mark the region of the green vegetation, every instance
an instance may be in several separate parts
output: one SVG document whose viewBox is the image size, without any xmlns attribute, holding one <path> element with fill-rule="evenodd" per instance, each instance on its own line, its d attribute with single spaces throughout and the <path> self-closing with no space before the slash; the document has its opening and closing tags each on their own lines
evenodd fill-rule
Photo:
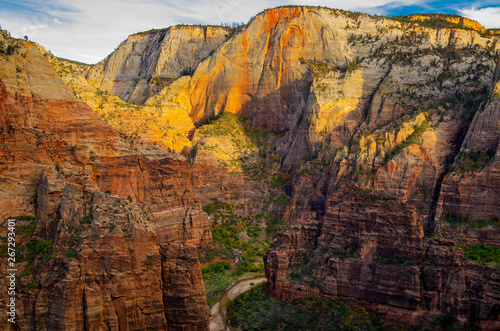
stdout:
<svg viewBox="0 0 500 331">
<path fill-rule="evenodd" d="M 500 228 L 500 221 L 497 215 L 491 219 L 471 220 L 458 214 L 448 214 L 440 217 L 439 220 L 441 222 L 445 222 L 450 223 L 451 227 L 455 228 L 462 225 L 471 228 L 483 228 L 486 226 L 491 225 Z"/>
<path fill-rule="evenodd" d="M 413 144 L 420 144 L 422 135 L 425 131 L 429 128 L 430 116 L 426 116 L 426 120 L 422 124 L 418 124 L 414 126 L 413 132 L 402 142 L 398 145 L 394 147 L 391 151 L 385 154 L 382 164 L 382 166 L 385 165 L 397 155 L 401 152 L 407 147 Z"/>
<path fill-rule="evenodd" d="M 229 270 L 231 266 L 229 262 L 225 261 L 220 261 L 215 263 L 211 263 L 210 265 L 205 267 L 201 267 L 202 274 L 205 276 L 206 275 L 210 276 L 211 274 L 218 273 L 223 273 L 227 270 Z"/>
<path fill-rule="evenodd" d="M 19 256 L 18 254 L 20 260 L 26 260 L 33 264 L 36 258 L 42 264 L 43 264 L 50 260 L 53 249 L 53 240 L 43 240 L 31 239 L 26 245 L 24 249 L 19 251 Z"/>
<path fill-rule="evenodd" d="M 0 54 L 11 55 L 17 54 L 20 47 L 17 43 L 15 44 L 6 44 L 2 41 L 0 39 Z"/>
<path fill-rule="evenodd" d="M 347 63 L 339 68 L 339 71 L 343 73 L 351 73 L 358 69 L 360 65 L 362 60 L 358 57 L 356 57 L 356 58 L 350 61 L 347 61 Z"/>
<path fill-rule="evenodd" d="M 86 66 L 90 67 L 94 65 L 90 64 L 89 64 L 73 60 L 60 57 L 55 57 L 60 61 L 68 62 L 70 63 L 82 66 Z"/>
<path fill-rule="evenodd" d="M 450 22 L 450 21 L 446 19 L 459 19 L 464 18 L 458 15 L 448 14 L 414 14 L 416 15 L 404 16 L 395 16 L 390 18 L 404 23 L 414 23 L 422 26 L 436 29 L 445 28 L 455 28 L 467 30 L 474 30 L 474 29 L 467 27 L 463 24 Z M 420 20 L 413 16 L 427 17 L 427 20 Z"/>
<path fill-rule="evenodd" d="M 215 123 L 225 114 L 226 114 L 225 112 L 221 112 L 213 116 L 211 116 L 204 120 L 197 123 L 198 126 L 200 127 L 208 125 L 211 125 Z M 219 133 L 221 134 L 225 131 L 221 132 Z M 231 116 L 230 114 L 229 116 Z"/>
<path fill-rule="evenodd" d="M 315 57 L 313 60 L 307 60 L 302 57 L 300 59 L 300 63 L 308 65 L 312 72 L 316 78 L 325 76 L 328 73 L 333 69 L 325 62 L 317 61 Z"/>
<path fill-rule="evenodd" d="M 362 308 L 357 307 L 350 300 L 323 298 L 306 298 L 288 303 L 272 300 L 264 294 L 264 284 L 259 284 L 250 290 L 243 293 L 228 303 L 228 320 L 230 325 L 246 330 L 379 330 L 388 329 L 379 314 L 371 316 Z"/>
<path fill-rule="evenodd" d="M 207 300 L 208 305 L 211 306 L 220 299 L 231 285 L 245 272 L 259 272 L 263 271 L 263 264 L 255 265 L 247 261 L 244 261 L 236 267 L 232 267 L 228 261 L 220 261 L 201 268 L 202 270 L 203 277 Z"/>
<path fill-rule="evenodd" d="M 149 30 L 135 33 L 134 35 L 138 35 L 153 34 L 166 31 L 170 29 L 170 27 L 168 28 L 157 29 L 153 28 Z"/>
<path fill-rule="evenodd" d="M 489 246 L 483 243 L 483 244 L 476 245 L 456 244 L 456 246 L 462 248 L 464 252 L 465 258 L 473 262 L 474 262 L 496 268 L 500 268 L 500 248 Z"/>
<path fill-rule="evenodd" d="M 259 284 L 252 289 L 241 294 L 228 303 L 228 321 L 230 325 L 245 330 L 348 330 L 385 331 L 406 330 L 410 331 L 425 330 L 449 330 L 476 330 L 475 326 L 468 325 L 462 326 L 453 316 L 445 315 L 434 317 L 425 316 L 420 318 L 416 326 L 397 326 L 386 323 L 384 315 L 377 313 L 369 313 L 364 309 L 356 305 L 354 301 L 340 298 L 313 298 L 309 297 L 289 303 L 274 300 L 266 296 L 264 292 L 264 284 Z"/>
<path fill-rule="evenodd" d="M 488 164 L 495 154 L 495 150 L 489 150 L 485 152 L 483 151 L 475 151 L 467 152 L 463 151 L 459 152 L 455 160 L 455 163 L 451 171 L 463 174 L 463 173 L 470 172 L 478 171 L 484 168 Z"/>
<path fill-rule="evenodd" d="M 263 263 L 260 263 L 256 264 L 252 263 L 247 260 L 242 260 L 240 264 L 237 267 L 235 274 L 237 276 L 239 276 L 247 272 L 258 272 L 260 273 L 264 271 L 264 267 Z"/>
<path fill-rule="evenodd" d="M 74 248 L 68 248 L 68 249 L 64 251 L 64 256 L 69 260 L 71 260 L 77 257 L 77 254 Z"/>
<path fill-rule="evenodd" d="M 32 216 L 22 215 L 23 216 L 13 217 L 18 222 L 25 221 L 29 221 L 29 224 L 23 227 L 18 229 L 18 235 L 24 235 L 29 237 L 33 236 L 34 232 L 35 231 L 37 222 L 36 223 L 36 218 Z"/>
<path fill-rule="evenodd" d="M 204 277 L 204 284 L 206 293 L 207 303 L 209 307 L 211 306 L 221 299 L 224 294 L 235 280 L 232 276 L 227 275 L 224 273 L 216 273 L 209 276 L 211 277 Z"/>
<path fill-rule="evenodd" d="M 204 212 L 205 212 L 210 215 L 214 214 L 216 218 L 217 218 L 221 217 L 221 213 L 222 211 L 226 211 L 232 214 L 234 210 L 232 204 L 227 202 L 225 203 L 218 200 L 215 200 L 211 203 L 206 205 L 202 208 Z"/>
<path fill-rule="evenodd" d="M 346 59 L 346 63 L 344 65 L 338 66 L 335 68 L 330 67 L 328 63 L 319 61 L 315 58 L 312 60 L 308 60 L 301 57 L 300 62 L 309 66 L 309 67 L 316 78 L 323 77 L 331 71 L 336 70 L 342 73 L 347 73 L 349 74 L 353 72 L 358 69 L 362 61 L 361 57 L 356 57 L 350 61 Z"/>
<path fill-rule="evenodd" d="M 195 68 L 186 68 L 181 71 L 181 76 L 192 76 L 194 74 L 195 70 Z"/>
</svg>

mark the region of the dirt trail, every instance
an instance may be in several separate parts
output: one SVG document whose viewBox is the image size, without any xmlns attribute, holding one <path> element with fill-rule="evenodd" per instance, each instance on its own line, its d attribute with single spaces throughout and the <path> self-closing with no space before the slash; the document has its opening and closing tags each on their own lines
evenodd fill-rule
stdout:
<svg viewBox="0 0 500 331">
<path fill-rule="evenodd" d="M 239 281 L 231 286 L 222 298 L 222 299 L 213 305 L 210 311 L 210 331 L 230 331 L 230 329 L 227 325 L 227 320 L 226 318 L 227 314 L 227 310 L 226 303 L 230 300 L 234 299 L 238 295 L 252 288 L 253 286 L 266 281 L 266 277 L 255 277 L 253 278 L 248 278 L 239 280 Z"/>
</svg>

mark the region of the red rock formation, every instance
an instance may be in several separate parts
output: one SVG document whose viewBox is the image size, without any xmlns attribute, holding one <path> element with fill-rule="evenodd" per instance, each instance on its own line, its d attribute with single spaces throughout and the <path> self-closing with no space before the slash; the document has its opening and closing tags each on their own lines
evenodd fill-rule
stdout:
<svg viewBox="0 0 500 331">
<path fill-rule="evenodd" d="M 19 256 L 19 284 L 17 314 L 19 329 L 68 330 L 101 329 L 159 330 L 164 329 L 203 330 L 208 327 L 208 316 L 201 273 L 195 249 L 190 245 L 211 240 L 207 216 L 200 208 L 212 198 L 222 198 L 229 194 L 253 195 L 253 189 L 214 164 L 190 163 L 184 157 L 168 153 L 152 145 L 124 137 L 97 117 L 87 105 L 73 97 L 47 61 L 31 43 L 10 39 L 4 36 L 6 41 L 20 45 L 16 54 L 0 57 L 0 91 L 1 159 L 0 170 L 0 217 L 36 215 L 38 220 L 32 237 L 18 237 L 26 253 L 35 246 L 43 251 L 37 256 Z M 5 292 L 1 300 L 3 305 L 8 298 Z M 5 326 L 6 320 L 3 314 L 0 325 Z"/>
<path fill-rule="evenodd" d="M 414 323 L 422 316 L 429 314 L 450 313 L 456 316 L 462 321 L 474 322 L 479 320 L 486 329 L 499 328 L 498 305 L 500 275 L 498 270 L 472 264 L 465 261 L 461 250 L 453 245 L 452 240 L 424 238 L 422 225 L 413 207 L 402 205 L 393 199 L 364 192 L 357 192 L 352 188 L 333 195 L 328 204 L 327 214 L 320 220 L 296 225 L 276 237 L 272 247 L 265 257 L 267 283 L 266 292 L 276 299 L 286 300 L 313 295 L 337 296 L 357 299 L 368 307 L 387 313 L 389 319 Z"/>
<path fill-rule="evenodd" d="M 290 228 L 278 235 L 266 257 L 267 293 L 283 301 L 312 294 L 353 298 L 400 320 L 414 321 L 423 314 L 450 313 L 465 321 L 481 324 L 485 328 L 498 328 L 499 270 L 469 263 L 450 238 L 484 243 L 480 235 L 449 233 L 430 239 L 437 217 L 452 213 L 475 219 L 499 215 L 498 92 L 486 94 L 493 74 L 495 43 L 473 31 L 408 26 L 391 20 L 318 8 L 279 8 L 258 14 L 249 26 L 220 46 L 211 57 L 200 63 L 192 77 L 183 77 L 161 94 L 198 123 L 225 110 L 249 117 L 256 128 L 285 132 L 276 148 L 291 179 L 286 189 L 292 200 L 285 215 Z M 35 272 L 22 281 L 26 287 L 33 278 L 38 288 L 24 291 L 19 316 L 23 329 L 35 324 L 46 329 L 62 328 L 205 329 L 207 317 L 199 267 L 191 245 L 211 240 L 207 219 L 200 207 L 210 199 L 231 196 L 247 198 L 257 195 L 251 187 L 209 162 L 188 162 L 185 158 L 126 137 L 97 119 L 90 108 L 72 96 L 36 48 L 24 42 L 18 54 L 0 58 L 0 109 L 2 132 L 0 175 L 0 215 L 39 214 L 34 241 L 53 241 L 51 259 L 36 258 Z M 477 169 L 460 172 L 472 152 L 485 157 Z M 144 47 L 160 35 L 136 36 Z M 141 87 L 137 89 L 140 99 L 148 95 Z M 119 77 L 121 70 L 110 70 Z"/>
<path fill-rule="evenodd" d="M 163 298 L 165 306 L 165 314 L 167 322 L 167 328 L 175 330 L 187 330 L 204 331 L 208 329 L 208 312 L 207 305 L 200 266 L 196 249 L 194 246 L 190 246 L 175 244 L 162 244 L 160 251 L 164 262 L 162 271 L 163 281 Z"/>
<path fill-rule="evenodd" d="M 444 180 L 439 202 L 438 216 L 449 214 L 460 215 L 474 219 L 488 219 L 500 216 L 500 193 L 498 189 L 500 181 L 500 83 L 496 83 L 492 91 L 492 95 L 484 109 L 477 112 L 467 134 L 461 149 L 461 153 L 457 156 L 451 172 Z M 482 162 L 476 162 L 478 158 L 482 158 Z"/>
</svg>

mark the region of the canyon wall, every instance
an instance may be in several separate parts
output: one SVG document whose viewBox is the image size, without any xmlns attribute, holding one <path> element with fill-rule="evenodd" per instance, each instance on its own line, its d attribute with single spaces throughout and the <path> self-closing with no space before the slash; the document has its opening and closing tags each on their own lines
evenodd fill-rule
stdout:
<svg viewBox="0 0 500 331">
<path fill-rule="evenodd" d="M 425 16 L 399 20 L 314 7 L 292 7 L 266 10 L 254 17 L 247 27 L 237 32 L 197 66 L 193 74 L 176 81 L 146 101 L 146 105 L 177 105 L 199 126 L 225 112 L 235 113 L 251 120 L 253 128 L 280 132 L 276 153 L 282 160 L 282 172 L 291 178 L 285 189 L 291 201 L 284 216 L 289 228 L 277 237 L 266 256 L 267 292 L 273 297 L 284 300 L 315 294 L 355 298 L 400 320 L 414 321 L 426 313 L 451 313 L 464 322 L 481 323 L 486 329 L 498 326 L 498 269 L 480 266 L 467 261 L 453 242 L 497 245 L 499 230 L 494 226 L 476 230 L 450 227 L 440 217 L 447 216 L 476 220 L 498 218 L 498 134 L 495 84 L 500 46 L 497 37 L 488 35 L 484 27 L 468 20 L 444 20 L 455 24 L 450 28 L 432 28 Z"/>
<path fill-rule="evenodd" d="M 292 7 L 267 10 L 257 15 L 247 26 L 236 30 L 179 27 L 130 36 L 113 54 L 90 70 L 80 86 L 91 95 L 105 91 L 126 101 L 142 103 L 165 117 L 186 125 L 176 133 L 181 143 L 173 147 L 183 155 L 167 152 L 151 144 L 118 132 L 97 118 L 90 108 L 71 94 L 36 48 L 25 42 L 17 54 L 2 58 L 0 104 L 3 124 L 2 203 L 4 217 L 15 214 L 38 215 L 40 220 L 34 232 L 38 242 L 51 240 L 57 256 L 36 267 L 43 271 L 32 276 L 38 290 L 25 292 L 26 326 L 34 321 L 44 329 L 66 325 L 126 325 L 134 329 L 170 327 L 196 329 L 206 327 L 201 279 L 192 245 L 210 240 L 208 221 L 200 207 L 214 198 L 260 199 L 262 193 L 233 174 L 219 160 L 225 157 L 202 149 L 204 128 L 221 119 L 222 113 L 234 113 L 248 119 L 251 130 L 273 131 L 277 138 L 274 154 L 286 181 L 283 190 L 290 200 L 283 215 L 288 228 L 277 235 L 265 258 L 268 295 L 284 301 L 312 295 L 352 298 L 399 321 L 414 322 L 426 314 L 452 314 L 465 323 L 479 324 L 485 329 L 499 329 L 499 266 L 486 266 L 468 261 L 459 245 L 486 244 L 498 246 L 499 228 L 493 223 L 499 218 L 499 104 L 498 65 L 500 42 L 469 21 L 454 22 L 465 27 L 435 28 L 412 22 L 314 7 Z M 168 135 L 172 122 L 165 121 L 152 138 Z M 467 220 L 462 227 L 449 226 L 447 216 Z M 479 229 L 468 227 L 466 222 L 484 220 L 491 223 Z M 233 151 L 245 139 L 224 139 Z M 44 284 L 61 285 L 55 297 Z M 73 248 L 77 257 L 71 260 L 63 254 Z M 113 126 L 118 122 L 111 119 L 114 109 L 105 116 Z M 116 269 L 110 270 L 103 261 L 112 261 Z M 148 272 L 147 280 L 134 270 Z M 63 80 L 74 91 L 70 77 Z M 89 302 L 100 309 L 87 309 Z M 91 106 L 99 114 L 99 103 Z"/>
<path fill-rule="evenodd" d="M 14 47 L 14 52 L 0 55 L 0 119 L 1 123 L 0 204 L 1 220 L 16 217 L 18 282 L 17 297 L 17 326 L 19 330 L 163 329 L 205 330 L 208 326 L 208 314 L 204 289 L 196 249 L 200 243 L 211 241 L 208 218 L 200 207 L 215 198 L 222 199 L 228 195 L 249 197 L 255 194 L 251 186 L 234 177 L 215 163 L 190 162 L 185 157 L 122 134 L 98 118 L 90 107 L 71 93 L 38 47 L 28 42 L 10 38 L 2 31 L 0 36 L 3 42 Z M 7 303 L 7 285 L 2 283 L 2 305 Z M 5 313 L 0 324 L 6 327 L 7 322 Z M 2 236 L 6 236 L 7 226 L 2 226 Z M 2 262 L 3 275 L 7 264 Z"/>
<path fill-rule="evenodd" d="M 126 101 L 143 103 L 151 96 L 180 77 L 191 73 L 201 61 L 207 57 L 221 44 L 225 41 L 230 32 L 230 28 L 216 27 L 174 26 L 166 29 L 150 31 L 132 35 L 125 41 L 118 46 L 116 50 L 105 59 L 90 69 L 86 76 L 90 84 L 104 91 L 108 91 Z"/>
</svg>

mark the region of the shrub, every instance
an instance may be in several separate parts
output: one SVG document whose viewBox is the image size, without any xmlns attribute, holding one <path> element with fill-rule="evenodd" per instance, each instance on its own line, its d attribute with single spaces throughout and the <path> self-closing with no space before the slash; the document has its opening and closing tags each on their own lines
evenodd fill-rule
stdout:
<svg viewBox="0 0 500 331">
<path fill-rule="evenodd" d="M 462 248 L 464 252 L 465 257 L 469 260 L 481 264 L 493 264 L 497 269 L 500 265 L 500 248 L 498 248 L 493 246 L 489 246 L 483 243 L 484 244 L 474 245 L 456 244 L 456 246 Z"/>
<path fill-rule="evenodd" d="M 230 263 L 226 261 L 219 261 L 215 263 L 212 263 L 209 265 L 205 267 L 201 267 L 202 274 L 205 275 L 209 275 L 215 273 L 224 273 L 225 271 L 230 269 Z"/>
<path fill-rule="evenodd" d="M 236 326 L 243 330 L 378 330 L 388 330 L 379 314 L 374 319 L 362 308 L 358 308 L 350 301 L 342 299 L 314 298 L 309 297 L 289 303 L 272 300 L 264 294 L 264 282 L 241 294 L 227 304 L 228 312 L 228 321 L 231 326 Z"/>
<path fill-rule="evenodd" d="M 248 261 L 243 260 L 238 266 L 235 275 L 239 276 L 246 272 L 261 272 L 264 270 L 264 266 L 262 263 L 256 264 L 254 264 Z"/>
<path fill-rule="evenodd" d="M 495 154 L 494 150 L 489 150 L 485 152 L 481 151 L 475 151 L 467 152 L 463 151 L 459 152 L 455 160 L 455 163 L 452 172 L 456 172 L 460 173 L 471 172 L 483 169 L 491 160 Z"/>
<path fill-rule="evenodd" d="M 68 248 L 68 249 L 64 251 L 64 255 L 68 260 L 72 260 L 72 259 L 76 258 L 77 255 L 76 251 L 72 248 Z"/>
<path fill-rule="evenodd" d="M 46 240 L 48 241 L 32 239 L 31 241 L 27 243 L 25 253 L 25 259 L 32 263 L 38 258 L 41 263 L 43 264 L 49 260 L 51 256 L 53 245 L 53 240 Z"/>
<path fill-rule="evenodd" d="M 471 220 L 458 214 L 448 214 L 440 217 L 439 219 L 441 222 L 445 222 L 450 223 L 452 227 L 456 227 L 462 225 L 472 228 L 482 228 L 486 226 L 491 225 L 498 227 L 500 227 L 500 221 L 497 215 L 491 219 Z"/>
</svg>

